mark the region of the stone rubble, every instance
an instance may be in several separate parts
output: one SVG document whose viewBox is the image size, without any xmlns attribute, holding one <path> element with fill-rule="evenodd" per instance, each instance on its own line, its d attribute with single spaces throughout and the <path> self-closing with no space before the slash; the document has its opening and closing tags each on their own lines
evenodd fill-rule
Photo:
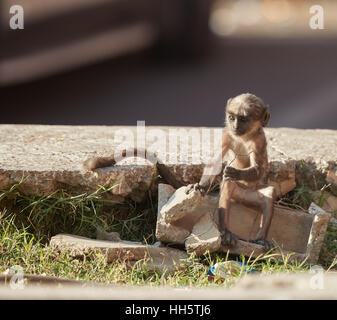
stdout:
<svg viewBox="0 0 337 320">
<path fill-rule="evenodd" d="M 195 194 L 184 194 L 185 186 L 173 193 L 171 188 L 169 194 L 165 193 L 166 198 L 170 197 L 167 202 L 167 206 L 161 204 L 158 209 L 157 234 L 158 241 L 184 244 L 187 252 L 194 253 L 198 256 L 206 252 L 223 251 L 255 257 L 265 253 L 264 247 L 245 241 L 239 240 L 236 246 L 230 248 L 221 246 L 221 240 L 218 226 L 217 207 L 219 198 L 215 195 L 208 195 L 201 198 L 198 191 L 191 191 Z M 309 214 L 301 211 L 275 205 L 273 218 L 268 235 L 267 240 L 272 241 L 278 246 L 273 252 L 279 254 L 279 258 L 292 252 L 292 259 L 302 260 L 306 258 L 314 264 L 317 260 L 329 220 L 331 216 L 323 210 Z M 244 239 L 253 239 L 257 232 L 261 213 L 255 209 L 233 202 L 231 206 L 230 230 Z M 178 233 L 170 233 L 170 227 L 186 231 L 175 238 Z M 168 188 L 159 184 L 159 192 Z M 170 217 L 169 221 L 165 220 L 166 215 Z M 165 196 L 159 195 L 161 201 Z M 175 219 L 175 213 L 179 218 Z"/>
</svg>

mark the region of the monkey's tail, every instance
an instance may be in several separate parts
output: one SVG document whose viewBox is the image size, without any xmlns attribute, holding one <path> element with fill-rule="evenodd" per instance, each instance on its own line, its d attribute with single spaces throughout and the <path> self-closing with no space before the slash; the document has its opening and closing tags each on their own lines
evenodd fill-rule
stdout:
<svg viewBox="0 0 337 320">
<path fill-rule="evenodd" d="M 117 162 L 123 158 L 133 157 L 137 157 L 145 159 L 149 161 L 156 166 L 157 170 L 160 175 L 166 182 L 172 186 L 177 189 L 184 185 L 179 181 L 178 181 L 170 168 L 166 165 L 151 152 L 145 149 L 139 149 L 135 148 L 133 149 L 123 150 L 119 155 L 119 159 L 115 158 L 115 156 L 90 158 L 86 160 L 83 164 L 84 168 L 90 171 L 94 170 L 98 168 L 103 168 L 111 166 L 114 166 Z"/>
</svg>

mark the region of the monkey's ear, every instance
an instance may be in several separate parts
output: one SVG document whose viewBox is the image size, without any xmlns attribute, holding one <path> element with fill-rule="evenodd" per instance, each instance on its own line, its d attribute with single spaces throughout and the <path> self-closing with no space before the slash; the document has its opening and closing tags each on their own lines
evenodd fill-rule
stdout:
<svg viewBox="0 0 337 320">
<path fill-rule="evenodd" d="M 227 106 L 231 103 L 232 99 L 233 98 L 229 98 L 227 101 L 226 106 Z"/>
<path fill-rule="evenodd" d="M 262 126 L 264 127 L 268 124 L 270 117 L 270 112 L 268 107 L 267 107 L 262 117 Z"/>
</svg>

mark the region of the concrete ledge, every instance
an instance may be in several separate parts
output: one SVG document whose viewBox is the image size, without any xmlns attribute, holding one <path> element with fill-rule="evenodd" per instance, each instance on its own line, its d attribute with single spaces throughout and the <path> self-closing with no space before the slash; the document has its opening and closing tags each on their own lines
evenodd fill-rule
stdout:
<svg viewBox="0 0 337 320">
<path fill-rule="evenodd" d="M 44 285 L 34 286 L 28 286 L 22 290 L 13 290 L 9 286 L 0 285 L 0 299 L 5 300 L 9 300 L 13 299 L 18 300 L 24 299 L 39 300 L 113 300 L 220 300 L 250 299 L 254 300 L 263 299 L 267 300 L 284 299 L 337 299 L 337 277 L 336 273 L 329 273 L 317 270 L 312 272 L 302 273 L 263 275 L 249 275 L 245 276 L 240 280 L 230 289 L 219 286 L 215 288 L 209 287 L 198 288 L 182 287 L 175 288 L 171 287 L 140 286 L 102 285 L 90 286 L 90 283 L 81 283 L 70 285 L 61 283 L 57 286 L 48 286 Z"/>
<path fill-rule="evenodd" d="M 26 194 L 36 194 L 41 195 L 48 194 L 62 187 L 80 192 L 97 190 L 98 185 L 119 185 L 111 191 L 113 196 L 122 201 L 126 196 L 136 201 L 142 201 L 146 196 L 152 182 L 156 175 L 151 165 L 144 163 L 136 165 L 133 159 L 121 166 L 99 170 L 95 173 L 82 171 L 82 162 L 89 157 L 110 155 L 117 146 L 116 133 L 120 133 L 126 130 L 133 133 L 135 143 L 137 139 L 137 127 L 103 126 L 51 126 L 29 125 L 0 125 L 0 189 L 6 189 L 19 182 L 24 177 L 28 177 L 20 187 L 20 191 Z M 276 129 L 266 128 L 270 166 L 270 177 L 276 181 L 291 181 L 296 170 L 298 182 L 306 179 L 318 188 L 325 182 L 326 170 L 337 170 L 337 131 L 327 130 L 303 130 L 282 128 Z M 192 164 L 193 152 L 189 154 L 187 162 L 179 160 L 180 151 L 179 146 L 177 150 L 167 156 L 177 156 L 178 160 L 172 164 L 172 168 L 179 179 L 184 183 L 193 183 L 199 180 L 205 160 L 203 157 L 200 164 Z M 162 130 L 167 136 L 177 129 L 194 129 L 196 134 L 204 128 L 146 127 L 146 134 L 151 130 Z M 213 134 L 211 129 L 210 137 L 213 142 Z M 148 146 L 142 137 L 140 141 Z"/>
</svg>

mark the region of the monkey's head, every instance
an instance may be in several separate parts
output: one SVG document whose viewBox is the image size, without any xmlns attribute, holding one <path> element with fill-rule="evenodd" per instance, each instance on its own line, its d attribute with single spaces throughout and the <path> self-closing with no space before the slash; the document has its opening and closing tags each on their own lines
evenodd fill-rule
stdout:
<svg viewBox="0 0 337 320">
<path fill-rule="evenodd" d="M 226 120 L 227 126 L 230 130 L 235 136 L 242 136 L 255 133 L 262 127 L 267 126 L 270 116 L 270 112 L 261 99 L 254 95 L 249 93 L 245 93 L 232 98 L 227 101 L 226 110 Z"/>
</svg>

